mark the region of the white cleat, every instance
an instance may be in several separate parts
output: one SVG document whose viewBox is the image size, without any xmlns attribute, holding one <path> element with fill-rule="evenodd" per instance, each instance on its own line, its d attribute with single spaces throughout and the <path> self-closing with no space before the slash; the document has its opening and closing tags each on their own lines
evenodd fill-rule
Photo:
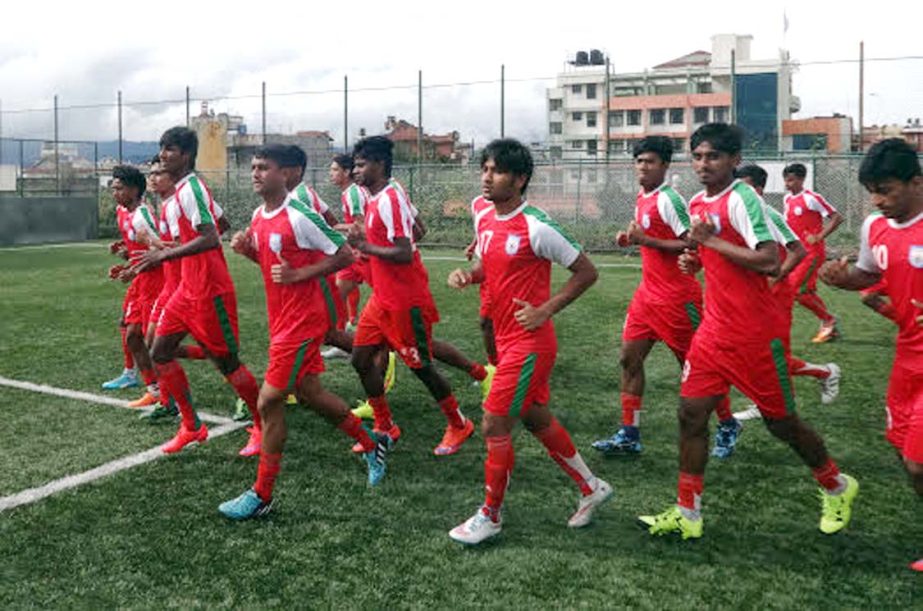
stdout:
<svg viewBox="0 0 923 611">
<path fill-rule="evenodd" d="M 577 511 L 568 519 L 568 526 L 572 528 L 580 528 L 589 525 L 597 508 L 612 497 L 613 491 L 611 485 L 601 479 L 597 478 L 597 485 L 595 490 L 590 494 L 582 497 L 579 501 Z"/>
<path fill-rule="evenodd" d="M 830 371 L 830 375 L 825 379 L 820 379 L 821 391 L 821 398 L 822 404 L 827 405 L 833 402 L 837 397 L 839 393 L 839 386 L 841 378 L 841 369 L 834 363 L 829 363 L 825 365 Z"/>
<path fill-rule="evenodd" d="M 456 541 L 468 545 L 476 545 L 499 534 L 502 527 L 502 521 L 495 522 L 484 512 L 483 508 L 479 508 L 474 515 L 464 522 L 450 531 L 448 536 Z"/>
<path fill-rule="evenodd" d="M 337 347 L 333 346 L 321 352 L 322 358 L 327 359 L 346 359 L 351 357 L 351 354 Z"/>
</svg>

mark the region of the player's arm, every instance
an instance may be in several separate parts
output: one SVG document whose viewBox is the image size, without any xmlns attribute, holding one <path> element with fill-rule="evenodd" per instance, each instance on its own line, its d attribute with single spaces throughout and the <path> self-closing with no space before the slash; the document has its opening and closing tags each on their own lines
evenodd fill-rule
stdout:
<svg viewBox="0 0 923 611">
<path fill-rule="evenodd" d="M 408 264 L 412 262 L 413 252 L 412 244 L 410 239 L 406 237 L 395 237 L 393 241 L 395 246 L 384 246 L 374 245 L 367 242 L 363 233 L 361 238 L 353 238 L 357 233 L 351 230 L 349 235 L 351 245 L 364 254 L 375 256 L 393 263 L 404 264 Z"/>
<path fill-rule="evenodd" d="M 466 270 L 458 268 L 449 273 L 448 280 L 448 286 L 452 288 L 460 290 L 472 284 L 479 284 L 483 282 L 484 278 L 483 266 L 480 259 L 475 259 L 470 269 Z"/>
<path fill-rule="evenodd" d="M 327 276 L 347 267 L 354 262 L 353 252 L 342 236 L 334 232 L 314 210 L 306 209 L 302 211 L 297 211 L 289 216 L 297 245 L 301 250 L 319 251 L 327 255 L 317 262 L 296 268 L 291 267 L 279 253 L 279 264 L 272 266 L 271 271 L 273 282 L 284 284 L 302 282 L 318 277 Z"/>
<path fill-rule="evenodd" d="M 617 242 L 620 246 L 633 245 L 648 247 L 664 251 L 673 254 L 682 254 L 689 246 L 689 242 L 684 239 L 688 232 L 684 232 L 678 239 L 662 239 L 648 236 L 637 222 L 631 221 L 625 231 L 617 233 Z"/>
<path fill-rule="evenodd" d="M 817 240 L 824 240 L 840 226 L 844 220 L 844 218 L 838 211 L 832 211 L 825 220 L 821 234 L 818 236 Z"/>
<path fill-rule="evenodd" d="M 354 262 L 352 251 L 346 244 L 342 244 L 332 256 L 326 256 L 316 263 L 296 268 L 292 267 L 279 255 L 280 263 L 271 267 L 273 282 L 281 284 L 289 284 L 303 282 L 318 277 L 325 277 L 347 267 Z"/>
<path fill-rule="evenodd" d="M 252 232 L 249 225 L 246 230 L 236 232 L 232 237 L 230 246 L 233 251 L 249 259 L 255 263 L 258 263 L 256 250 L 253 245 Z"/>
<path fill-rule="evenodd" d="M 598 280 L 598 271 L 585 254 L 581 252 L 576 259 L 568 268 L 571 272 L 571 276 L 561 289 L 554 294 L 544 303 L 536 307 L 525 301 L 517 299 L 512 300 L 522 308 L 513 313 L 516 319 L 527 331 L 532 331 L 538 328 L 553 316 L 579 297 Z"/>
<path fill-rule="evenodd" d="M 217 219 L 217 224 L 218 230 L 220 234 L 224 234 L 231 229 L 231 225 L 226 216 L 222 216 Z"/>
<path fill-rule="evenodd" d="M 877 217 L 873 215 L 866 218 L 860 231 L 860 247 L 858 259 L 854 266 L 850 266 L 846 257 L 843 257 L 837 261 L 830 261 L 823 264 L 819 271 L 819 277 L 826 284 L 846 290 L 861 290 L 871 286 L 880 280 L 882 271 L 868 239 L 872 225 Z"/>
<path fill-rule="evenodd" d="M 781 265 L 778 274 L 775 278 L 775 283 L 784 280 L 791 272 L 807 255 L 807 251 L 800 241 L 795 240 L 786 244 L 785 246 L 787 253 L 785 260 Z"/>
<path fill-rule="evenodd" d="M 709 221 L 704 221 L 700 218 L 696 217 L 691 220 L 691 228 L 689 234 L 691 240 L 703 246 L 716 251 L 740 266 L 762 274 L 773 276 L 777 275 L 780 267 L 778 253 L 775 241 L 769 240 L 760 242 L 753 248 L 733 244 L 715 235 L 715 226 Z"/>
<path fill-rule="evenodd" d="M 322 215 L 325 221 L 331 228 L 335 228 L 339 225 L 338 220 L 334 215 L 330 209 L 328 208 Z"/>
<path fill-rule="evenodd" d="M 660 192 L 656 203 L 658 213 L 665 223 L 669 226 L 676 238 L 670 239 L 661 239 L 646 235 L 643 229 L 636 221 L 632 220 L 626 233 L 626 238 L 629 243 L 656 249 L 675 255 L 681 255 L 691 245 L 687 238 L 690 227 L 690 219 L 686 202 L 675 192 Z"/>
<path fill-rule="evenodd" d="M 220 240 L 217 228 L 214 224 L 202 224 L 195 228 L 200 235 L 179 247 L 145 251 L 140 257 L 136 258 L 134 264 L 135 270 L 139 273 L 157 266 L 165 261 L 179 259 L 197 254 L 220 247 Z"/>
</svg>

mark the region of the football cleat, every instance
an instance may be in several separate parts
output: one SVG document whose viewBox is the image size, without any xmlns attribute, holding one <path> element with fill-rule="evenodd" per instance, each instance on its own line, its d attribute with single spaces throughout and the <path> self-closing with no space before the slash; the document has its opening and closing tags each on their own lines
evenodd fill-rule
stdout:
<svg viewBox="0 0 923 611">
<path fill-rule="evenodd" d="M 609 438 L 595 441 L 591 444 L 593 448 L 607 456 L 641 454 L 643 447 L 640 441 L 640 435 L 637 428 L 634 428 L 634 433 L 626 427 L 622 427 L 613 435 Z"/>
<path fill-rule="evenodd" d="M 436 456 L 445 456 L 457 453 L 466 440 L 471 437 L 474 431 L 474 425 L 472 421 L 466 418 L 463 428 L 456 428 L 451 425 L 447 425 L 442 439 L 433 452 Z"/>
<path fill-rule="evenodd" d="M 175 453 L 180 451 L 187 446 L 203 442 L 207 440 L 208 434 L 207 427 L 203 424 L 196 430 L 193 431 L 186 428 L 185 425 L 181 424 L 175 436 L 168 442 L 161 446 L 162 452 L 166 454 Z"/>
<path fill-rule="evenodd" d="M 834 534 L 847 526 L 851 517 L 851 507 L 859 489 L 859 483 L 852 477 L 843 473 L 847 483 L 845 490 L 838 494 L 830 494 L 821 488 L 822 512 L 819 529 L 825 534 Z"/>
<path fill-rule="evenodd" d="M 579 528 L 589 525 L 596 510 L 596 509 L 611 498 L 613 494 L 613 490 L 611 485 L 601 479 L 597 478 L 597 484 L 595 490 L 590 494 L 582 497 L 579 501 L 577 511 L 568 519 L 568 526 L 572 528 Z"/>
<path fill-rule="evenodd" d="M 247 427 L 246 431 L 250 434 L 246 445 L 239 451 L 239 455 L 246 457 L 255 456 L 260 454 L 261 448 L 262 435 L 261 430 L 254 427 Z"/>
<path fill-rule="evenodd" d="M 452 529 L 449 533 L 450 538 L 458 542 L 469 545 L 475 545 L 480 543 L 499 534 L 502 526 L 502 521 L 499 519 L 495 522 L 488 516 L 486 508 L 482 507 L 477 510 L 475 514 L 463 523 Z"/>
<path fill-rule="evenodd" d="M 710 455 L 723 459 L 728 458 L 733 454 L 742 431 L 743 424 L 735 417 L 726 422 L 719 422 L 715 434 L 715 444 Z"/>
<path fill-rule="evenodd" d="M 252 488 L 246 491 L 234 499 L 225 502 L 218 506 L 219 511 L 226 517 L 232 520 L 239 521 L 256 518 L 267 515 L 271 511 L 273 504 L 272 498 L 267 502 L 262 500 Z"/>
<path fill-rule="evenodd" d="M 390 350 L 388 357 L 388 362 L 384 376 L 384 389 L 386 393 L 390 392 L 393 388 L 396 382 L 396 353 Z"/>
<path fill-rule="evenodd" d="M 676 505 L 657 515 L 639 516 L 638 523 L 652 535 L 659 536 L 675 533 L 681 535 L 683 540 L 701 538 L 703 529 L 703 522 L 701 518 L 697 520 L 691 520 L 685 517 Z"/>
<path fill-rule="evenodd" d="M 142 397 L 134 401 L 129 402 L 127 405 L 130 408 L 139 408 L 148 407 L 154 405 L 159 404 L 159 398 L 151 393 L 147 391 Z"/>
<path fill-rule="evenodd" d="M 829 363 L 825 366 L 830 370 L 830 375 L 826 378 L 819 380 L 821 388 L 821 398 L 822 404 L 827 405 L 833 402 L 837 397 L 839 393 L 839 386 L 841 378 L 841 369 L 836 363 Z"/>
<path fill-rule="evenodd" d="M 102 384 L 102 388 L 105 390 L 115 390 L 131 388 L 140 386 L 138 376 L 134 369 L 125 369 L 119 376 Z"/>
</svg>

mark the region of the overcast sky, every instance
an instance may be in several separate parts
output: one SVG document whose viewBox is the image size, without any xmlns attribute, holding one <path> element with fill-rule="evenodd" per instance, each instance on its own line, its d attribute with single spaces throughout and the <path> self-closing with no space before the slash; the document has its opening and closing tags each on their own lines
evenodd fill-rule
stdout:
<svg viewBox="0 0 923 611">
<path fill-rule="evenodd" d="M 795 77 L 794 92 L 802 101 L 801 117 L 841 112 L 858 117 L 858 64 L 811 64 L 858 58 L 859 40 L 865 40 L 866 58 L 923 56 L 919 25 L 923 22 L 923 2 L 864 2 L 861 14 L 843 4 L 824 2 L 613 2 L 429 2 L 264 2 L 248 3 L 160 0 L 154 3 L 96 0 L 89 2 L 17 2 L 4 5 L 0 57 L 0 95 L 3 136 L 50 137 L 53 132 L 52 112 L 16 112 L 50 108 L 57 93 L 60 106 L 114 104 L 119 89 L 126 104 L 123 122 L 126 140 L 156 139 L 163 129 L 185 121 L 184 88 L 190 85 L 193 99 L 209 98 L 213 109 L 243 115 L 251 131 L 260 131 L 260 83 L 268 83 L 268 131 L 327 130 L 341 143 L 343 128 L 343 76 L 349 75 L 349 128 L 351 141 L 360 127 L 377 134 L 390 113 L 417 123 L 417 69 L 423 70 L 423 85 L 499 81 L 501 63 L 506 65 L 507 134 L 531 141 L 546 139 L 545 90 L 577 50 L 599 48 L 610 54 L 615 72 L 640 70 L 698 49 L 709 50 L 712 33 L 752 34 L 752 58 L 775 58 L 783 44 L 802 65 Z M 499 134 L 500 108 L 499 82 L 424 89 L 423 125 L 428 133 L 459 130 L 463 139 L 482 143 Z M 866 63 L 866 123 L 905 122 L 908 117 L 923 116 L 923 59 Z M 117 138 L 116 109 L 112 107 L 64 110 L 60 114 L 60 138 L 105 140 Z M 330 90 L 326 93 L 279 96 L 271 94 Z M 174 103 L 139 105 L 132 103 L 168 99 Z M 783 10 L 790 26 L 783 38 Z"/>
</svg>

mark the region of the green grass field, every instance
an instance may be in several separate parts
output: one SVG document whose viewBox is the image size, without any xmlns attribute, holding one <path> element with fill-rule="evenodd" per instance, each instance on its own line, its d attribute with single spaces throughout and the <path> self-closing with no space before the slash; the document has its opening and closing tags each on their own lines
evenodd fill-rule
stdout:
<svg viewBox="0 0 923 611">
<path fill-rule="evenodd" d="M 790 450 L 770 437 L 759 422 L 748 421 L 736 456 L 709 464 L 704 499 L 705 537 L 695 542 L 651 538 L 635 526 L 635 515 L 664 509 L 676 496 L 678 366 L 662 345 L 651 354 L 643 421 L 645 453 L 634 460 L 604 459 L 588 447 L 593 440 L 611 434 L 619 416 L 617 370 L 618 333 L 640 270 L 632 267 L 602 267 L 598 284 L 556 319 L 561 350 L 553 378 L 552 406 L 593 469 L 616 487 L 614 501 L 600 510 L 595 525 L 576 533 L 565 526 L 579 493 L 536 441 L 520 428 L 514 436 L 517 460 L 500 539 L 479 549 L 463 549 L 448 538 L 447 531 L 472 513 L 482 499 L 483 442 L 478 435 L 455 456 L 438 460 L 432 453 L 445 421 L 421 384 L 402 368 L 390 403 L 405 434 L 390 459 L 386 482 L 372 491 L 346 437 L 303 408 L 289 410 L 289 436 L 273 514 L 261 522 L 227 523 L 215 508 L 253 483 L 257 462 L 236 456 L 247 435 L 242 429 L 184 453 L 149 463 L 0 514 L 0 607 L 157 608 L 171 607 L 326 608 L 588 607 L 905 608 L 923 605 L 923 581 L 905 566 L 923 553 L 921 509 L 890 446 L 884 440 L 883 398 L 893 353 L 893 326 L 862 308 L 856 295 L 821 290 L 841 319 L 845 337 L 834 344 L 815 346 L 808 342 L 817 324 L 805 310 L 796 311 L 793 349 L 807 361 L 837 361 L 845 371 L 840 399 L 822 407 L 814 380 L 798 379 L 799 411 L 824 434 L 833 457 L 862 484 L 851 524 L 845 532 L 829 538 L 818 532 L 819 502 L 811 475 Z M 0 376 L 94 393 L 122 368 L 116 323 L 124 287 L 105 280 L 111 258 L 99 242 L 68 247 L 0 250 Z M 149 426 L 128 410 L 0 387 L 0 497 L 154 447 L 172 435 L 174 425 Z M 450 293 L 444 277 L 457 263 L 438 259 L 458 253 L 427 251 L 433 291 L 443 317 L 435 333 L 481 359 L 476 292 Z M 255 265 L 228 255 L 238 292 L 242 357 L 259 378 L 266 365 L 267 332 L 261 283 Z M 233 393 L 208 364 L 187 363 L 195 403 L 204 411 L 226 416 L 233 410 Z M 362 391 L 347 362 L 331 363 L 324 382 L 351 403 Z M 462 373 L 448 370 L 464 412 L 479 420 L 479 393 Z M 599 263 L 637 263 L 613 257 L 596 257 Z M 134 390 L 111 395 L 134 399 Z M 747 403 L 737 395 L 735 409 Z"/>
</svg>

